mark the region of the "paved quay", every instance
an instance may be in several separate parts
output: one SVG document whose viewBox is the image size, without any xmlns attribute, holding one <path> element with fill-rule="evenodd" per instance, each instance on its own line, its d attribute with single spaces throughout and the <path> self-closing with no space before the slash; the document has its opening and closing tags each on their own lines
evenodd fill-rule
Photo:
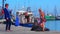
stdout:
<svg viewBox="0 0 60 34">
<path fill-rule="evenodd" d="M 20 27 L 17 27 L 13 25 L 12 25 L 11 29 L 14 30 L 10 32 L 6 32 L 5 29 L 5 25 L 4 24 L 0 24 L 0 34 L 60 34 L 60 32 L 52 31 L 47 32 L 46 30 L 46 32 L 42 32 L 30 31 L 31 28 L 19 26 Z"/>
</svg>

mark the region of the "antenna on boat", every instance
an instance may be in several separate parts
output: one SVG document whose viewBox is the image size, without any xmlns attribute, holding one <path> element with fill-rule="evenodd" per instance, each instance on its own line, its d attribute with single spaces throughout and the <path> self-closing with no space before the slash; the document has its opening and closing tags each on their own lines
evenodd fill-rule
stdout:
<svg viewBox="0 0 60 34">
<path fill-rule="evenodd" d="M 25 8 L 26 1 L 27 0 L 24 0 L 24 6 Z"/>
<path fill-rule="evenodd" d="M 30 0 L 28 0 L 28 8 L 30 5 Z M 31 0 L 31 1 L 32 1 L 33 0 Z"/>
<path fill-rule="evenodd" d="M 26 4 L 26 0 L 24 0 L 23 4 L 24 2 L 24 5 L 23 5 L 21 10 L 26 11 L 25 4 Z"/>
</svg>

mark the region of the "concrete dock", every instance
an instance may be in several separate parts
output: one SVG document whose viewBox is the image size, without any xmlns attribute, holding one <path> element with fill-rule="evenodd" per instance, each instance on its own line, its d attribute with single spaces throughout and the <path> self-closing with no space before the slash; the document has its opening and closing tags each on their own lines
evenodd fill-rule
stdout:
<svg viewBox="0 0 60 34">
<path fill-rule="evenodd" d="M 46 32 L 42 32 L 30 31 L 31 28 L 19 26 L 20 27 L 17 27 L 13 25 L 12 25 L 11 29 L 14 30 L 10 32 L 6 32 L 5 29 L 5 25 L 4 24 L 0 24 L 0 34 L 60 34 L 60 32 L 52 31 L 47 32 L 46 30 Z"/>
</svg>

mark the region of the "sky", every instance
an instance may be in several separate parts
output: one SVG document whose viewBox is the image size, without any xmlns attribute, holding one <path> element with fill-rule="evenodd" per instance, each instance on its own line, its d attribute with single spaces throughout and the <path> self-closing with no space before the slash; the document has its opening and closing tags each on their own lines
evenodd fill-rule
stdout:
<svg viewBox="0 0 60 34">
<path fill-rule="evenodd" d="M 40 16 L 39 15 L 38 9 L 41 8 L 45 13 L 45 14 L 49 13 L 54 15 L 55 13 L 54 8 L 55 10 L 55 6 L 57 10 L 57 14 L 60 14 L 60 3 L 59 5 L 60 1 L 60 0 L 7 0 L 4 2 L 9 4 L 9 8 L 13 10 L 13 14 L 17 13 L 15 12 L 17 11 L 21 9 L 22 9 L 23 5 L 24 6 L 26 7 L 24 8 L 31 7 L 31 9 L 35 16 L 38 16 L 36 15 Z M 0 6 L 2 6 L 2 0 L 0 0 Z"/>
</svg>

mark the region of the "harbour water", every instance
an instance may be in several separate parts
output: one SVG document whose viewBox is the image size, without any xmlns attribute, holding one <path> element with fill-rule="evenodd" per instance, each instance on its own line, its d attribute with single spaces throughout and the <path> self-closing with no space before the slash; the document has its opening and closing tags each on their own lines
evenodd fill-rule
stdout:
<svg viewBox="0 0 60 34">
<path fill-rule="evenodd" d="M 60 31 L 60 20 L 56 20 L 52 21 L 48 21 L 45 23 L 45 27 L 49 28 L 51 31 Z"/>
</svg>

